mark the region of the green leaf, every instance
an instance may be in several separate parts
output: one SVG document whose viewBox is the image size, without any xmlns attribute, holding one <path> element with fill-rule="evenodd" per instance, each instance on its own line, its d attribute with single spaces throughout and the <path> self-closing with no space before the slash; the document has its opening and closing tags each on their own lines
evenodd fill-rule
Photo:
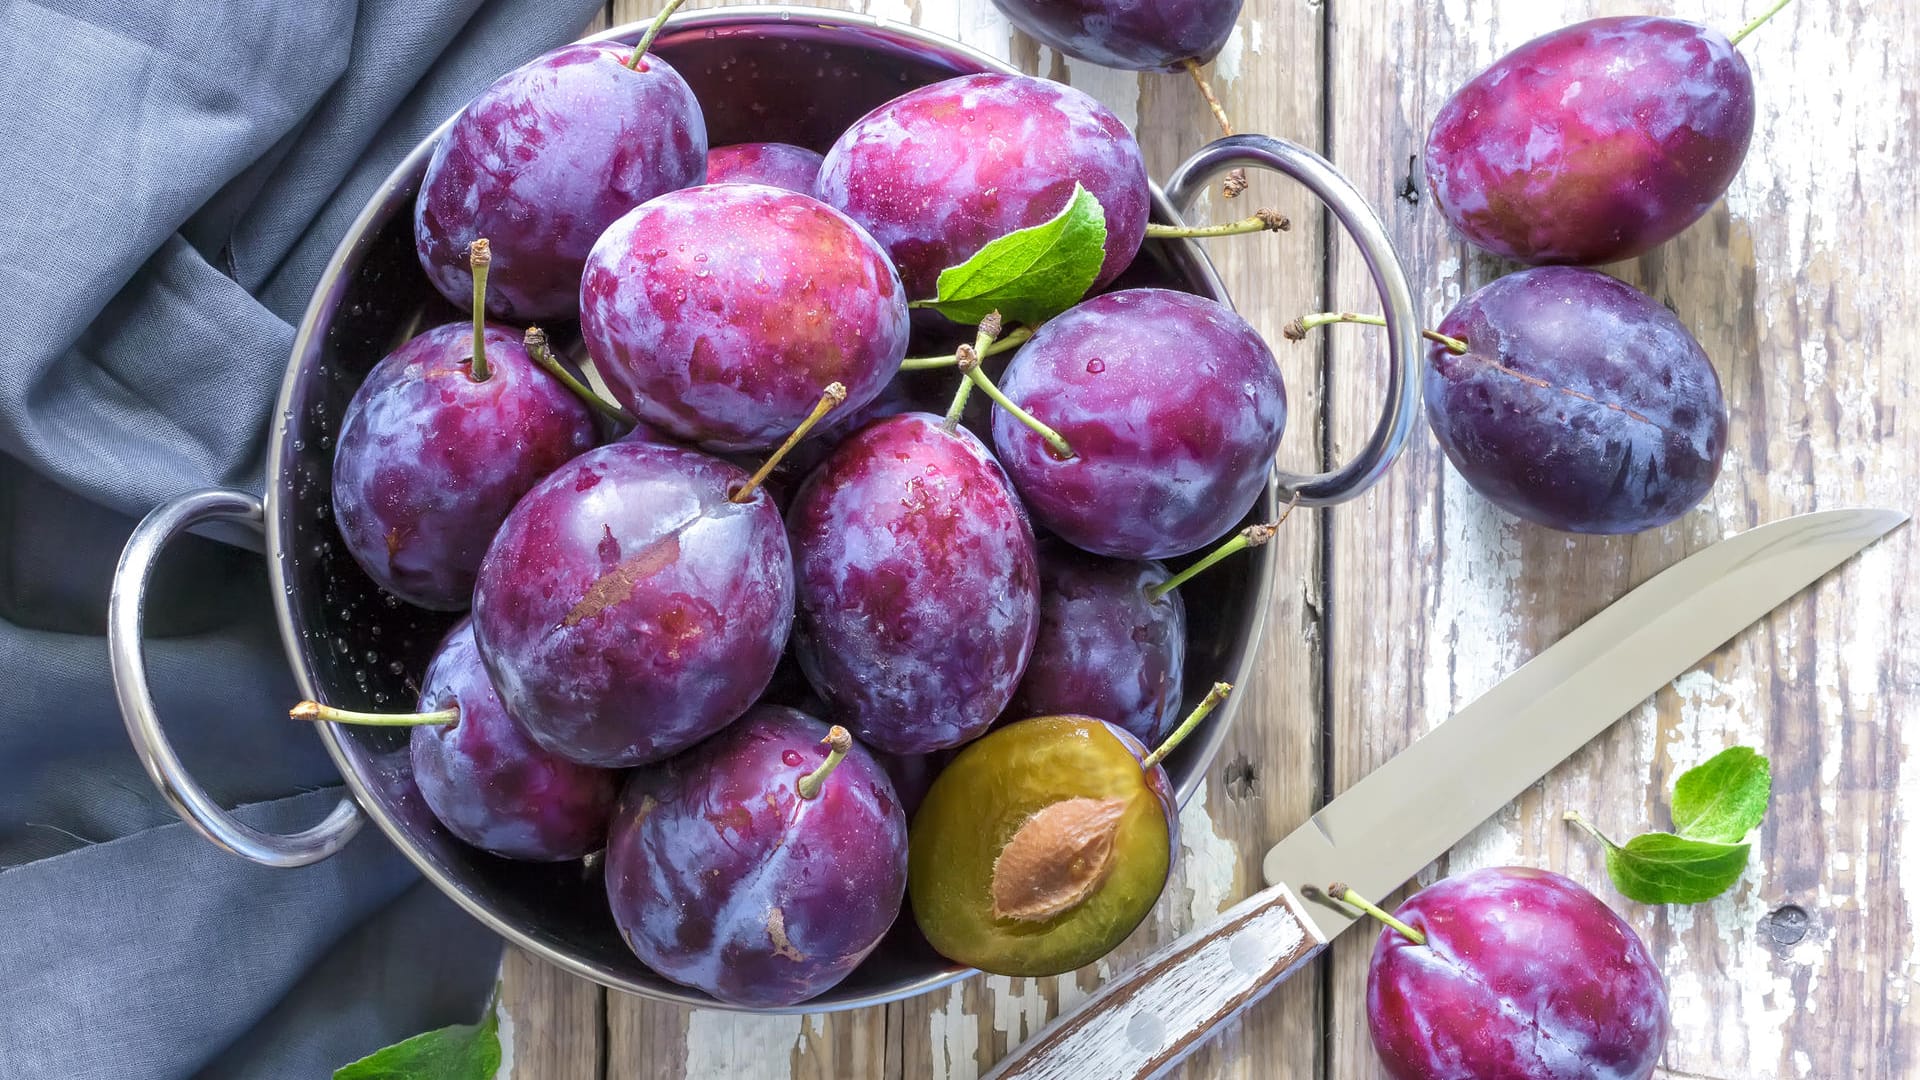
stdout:
<svg viewBox="0 0 1920 1080">
<path fill-rule="evenodd" d="M 996 238 L 965 262 L 940 272 L 935 299 L 914 305 L 933 308 L 955 321 L 973 326 L 997 309 L 1008 323 L 1039 324 L 1077 304 L 1096 279 L 1104 259 L 1107 230 L 1103 208 L 1095 196 L 1077 184 L 1067 206 L 1050 221 Z"/>
<path fill-rule="evenodd" d="M 1749 845 L 1745 843 L 1725 844 L 1656 832 L 1635 836 L 1623 847 L 1608 844 L 1605 865 L 1616 888 L 1627 898 L 1647 904 L 1694 904 L 1708 901 L 1724 893 L 1738 880 L 1748 863 Z"/>
<path fill-rule="evenodd" d="M 1771 786 L 1769 761 L 1751 748 L 1735 746 L 1681 775 L 1676 782 L 1672 807 L 1675 831 L 1684 838 L 1736 845 L 1760 824 L 1767 808 Z"/>
<path fill-rule="evenodd" d="M 496 1008 L 490 1006 L 487 1013 L 478 1024 L 450 1026 L 421 1034 L 385 1048 L 335 1071 L 333 1080 L 493 1080 L 499 1071 L 502 1059 Z"/>
</svg>

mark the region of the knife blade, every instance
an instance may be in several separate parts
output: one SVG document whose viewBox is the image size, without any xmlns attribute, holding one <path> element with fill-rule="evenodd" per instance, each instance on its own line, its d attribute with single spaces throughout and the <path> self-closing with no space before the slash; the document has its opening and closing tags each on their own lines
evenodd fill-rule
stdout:
<svg viewBox="0 0 1920 1080">
<path fill-rule="evenodd" d="M 1901 511 L 1860 508 L 1815 512 L 1782 519 L 1720 541 L 1663 571 L 1584 623 L 1343 793 L 1269 851 L 1262 866 L 1269 888 L 1154 954 L 1011 1053 L 989 1076 L 989 1080 L 1083 1077 L 1144 1078 L 1162 1075 L 1225 1023 L 1320 953 L 1356 916 L 1335 904 L 1303 904 L 1299 894 L 1340 878 L 1368 896 L 1384 897 L 1632 708 L 1772 610 L 1908 519 Z"/>
</svg>

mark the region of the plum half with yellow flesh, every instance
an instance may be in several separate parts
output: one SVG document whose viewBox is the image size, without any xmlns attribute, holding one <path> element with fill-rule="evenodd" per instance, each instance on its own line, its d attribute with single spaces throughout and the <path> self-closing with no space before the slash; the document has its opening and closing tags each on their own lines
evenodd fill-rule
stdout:
<svg viewBox="0 0 1920 1080">
<path fill-rule="evenodd" d="M 1101 958 L 1124 940 L 1152 909 L 1169 876 L 1178 835 L 1178 808 L 1171 783 L 1160 763 L 1228 693 L 1231 686 L 1220 682 L 1163 744 L 1151 751 L 1124 729 L 1095 718 L 1075 715 L 1036 717 L 1007 725 L 968 745 L 936 779 L 914 819 L 910 835 L 908 893 L 914 917 L 934 949 L 950 959 L 997 975 L 1040 976 L 1066 972 Z"/>
</svg>

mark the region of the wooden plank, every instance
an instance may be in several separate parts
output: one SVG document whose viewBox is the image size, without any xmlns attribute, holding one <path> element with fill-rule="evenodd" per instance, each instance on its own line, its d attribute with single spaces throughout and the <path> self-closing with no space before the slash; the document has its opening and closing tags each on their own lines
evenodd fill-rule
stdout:
<svg viewBox="0 0 1920 1080">
<path fill-rule="evenodd" d="M 1100 967 L 1062 980 L 978 979 L 948 992 L 883 1010 L 803 1018 L 753 1018 L 666 1006 L 616 994 L 608 999 L 610 1075 L 844 1076 L 973 1077 L 1054 1013 L 1098 984 Z M 1314 516 L 1302 513 L 1278 541 L 1283 585 L 1273 600 L 1263 679 L 1244 690 L 1249 704 L 1207 787 L 1183 820 L 1182 870 L 1147 926 L 1106 965 L 1109 971 L 1258 888 L 1258 860 L 1266 842 L 1302 821 L 1314 804 L 1319 782 L 1319 537 Z M 870 4 L 828 3 L 910 21 L 1089 90 L 1137 127 L 1154 176 L 1165 176 L 1182 157 L 1214 136 L 1208 114 L 1185 77 L 1125 75 L 1062 59 L 1015 35 L 988 0 L 872 0 Z M 1242 129 L 1268 131 L 1319 144 L 1319 12 L 1311 5 L 1288 5 L 1285 10 L 1254 12 L 1212 74 Z M 1293 309 L 1319 302 L 1321 253 L 1315 213 L 1302 196 L 1270 178 L 1259 178 L 1229 213 L 1271 203 L 1303 225 L 1287 237 L 1244 238 L 1217 246 L 1217 263 L 1243 310 L 1272 340 Z M 1317 979 L 1304 978 L 1275 996 L 1189 1065 L 1188 1076 L 1316 1075 L 1319 1054 Z M 1291 468 L 1313 469 L 1319 460 L 1318 358 L 1294 352 L 1283 357 L 1295 417 L 1283 454 Z M 651 17 L 657 2 L 615 3 L 616 23 Z"/>
<path fill-rule="evenodd" d="M 605 1038 L 605 991 L 595 984 L 573 976 L 536 958 L 516 947 L 508 946 L 502 965 L 501 1008 L 505 1017 L 503 1025 L 504 1076 L 512 1080 L 601 1080 L 599 1068 Z"/>
<path fill-rule="evenodd" d="M 1920 227 L 1914 160 L 1915 8 L 1848 1 L 1792 6 L 1746 43 L 1761 102 L 1753 149 L 1728 198 L 1683 237 L 1639 261 L 1607 268 L 1673 306 L 1717 363 L 1733 414 L 1724 475 L 1705 505 L 1668 528 L 1632 538 L 1574 538 L 1519 524 L 1476 499 L 1425 437 L 1374 496 L 1333 513 L 1330 602 L 1334 784 L 1340 790 L 1634 584 L 1714 539 L 1797 511 L 1866 503 L 1912 509 L 1920 500 L 1914 423 L 1919 264 L 1908 240 Z M 1901 1019 L 1920 967 L 1920 726 L 1913 724 L 1920 643 L 1896 615 L 1920 599 L 1914 540 L 1900 534 L 1781 611 L 1636 711 L 1420 877 L 1489 864 L 1533 864 L 1569 873 L 1625 914 L 1654 950 L 1669 979 L 1675 1025 L 1664 1062 L 1678 1077 L 1920 1076 L 1920 1029 Z M 1657 11 L 1737 29 L 1761 6 L 1738 0 L 1458 0 L 1440 5 L 1333 5 L 1329 54 L 1333 158 L 1381 203 L 1399 192 L 1437 106 L 1465 79 L 1531 36 L 1589 16 Z M 1666 825 L 1667 792 L 1676 773 L 1737 742 L 1761 747 L 1775 761 L 1775 799 L 1747 877 L 1725 898 L 1696 908 L 1648 908 L 1614 894 L 1593 850 L 1558 820 L 1571 807 L 1622 834 Z M 1392 202 L 1391 224 L 1428 319 L 1507 268 L 1465 249 L 1423 197 Z M 1371 935 L 1354 933 L 1337 945 L 1329 1020 L 1334 1075 L 1382 1077 L 1365 1033 L 1364 972 Z M 1335 453 L 1362 438 L 1374 405 L 1379 338 L 1349 327 L 1331 345 Z M 1337 249 L 1335 299 L 1342 306 L 1375 305 L 1356 257 Z"/>
</svg>

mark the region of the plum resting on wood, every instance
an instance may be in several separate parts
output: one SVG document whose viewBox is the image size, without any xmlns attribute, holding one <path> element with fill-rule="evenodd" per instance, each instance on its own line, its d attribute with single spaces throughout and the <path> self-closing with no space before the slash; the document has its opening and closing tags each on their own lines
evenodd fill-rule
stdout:
<svg viewBox="0 0 1920 1080">
<path fill-rule="evenodd" d="M 659 57 L 641 56 L 637 69 L 628 67 L 631 49 L 614 42 L 573 44 L 541 56 L 496 81 L 469 104 L 433 150 L 415 207 L 415 238 L 421 264 L 437 290 L 462 308 L 470 302 L 471 279 L 465 259 L 470 242 L 485 236 L 499 247 L 487 308 L 499 317 L 516 321 L 575 317 L 582 265 L 595 240 L 616 219 L 648 198 L 704 180 L 707 148 L 705 121 L 690 86 Z"/>
<path fill-rule="evenodd" d="M 1437 114 L 1426 147 L 1426 173 L 1437 207 L 1468 241 L 1486 250 L 1527 263 L 1597 264 L 1635 257 L 1680 233 L 1719 200 L 1743 162 L 1754 126 L 1754 87 L 1748 64 L 1726 37 L 1712 28 L 1671 18 L 1623 17 L 1591 20 L 1539 37 L 1508 54 L 1456 92 Z"/>
<path fill-rule="evenodd" d="M 766 1007 L 791 1005 L 820 994 L 842 980 L 879 943 L 900 912 L 907 876 L 907 822 L 886 771 L 843 731 L 790 708 L 761 705 L 717 736 L 676 758 L 635 772 L 624 794 L 607 843 L 606 882 L 615 922 L 631 948 L 652 970 L 728 1003 Z"/>
<path fill-rule="evenodd" d="M 993 0 L 1016 26 L 1061 53 L 1116 69 L 1172 71 L 1181 69 L 1189 60 L 1205 64 L 1223 49 L 1241 12 L 1243 0 Z"/>
<path fill-rule="evenodd" d="M 856 121 L 826 154 L 817 189 L 819 197 L 859 222 L 892 255 L 911 300 L 932 298 L 940 271 L 964 262 L 987 243 L 1013 231 L 1047 222 L 1068 205 L 1077 182 L 1102 203 L 1108 234 L 1096 286 L 1110 281 L 1131 263 L 1144 238 L 1150 209 L 1148 181 L 1143 157 L 1134 136 L 1112 112 L 1082 91 L 1051 81 L 1010 74 L 980 74 L 956 78 L 917 89 L 883 105 Z"/>
<path fill-rule="evenodd" d="M 1670 311 L 1630 286 L 1594 270 L 1547 266 L 1500 278 L 1461 301 L 1440 326 L 1441 334 L 1466 342 L 1464 356 L 1439 343 L 1429 346 L 1423 393 L 1430 427 L 1452 464 L 1477 492 L 1522 518 L 1559 530 L 1586 533 L 1630 533 L 1667 524 L 1705 497 L 1719 473 L 1727 436 L 1728 412 L 1715 371 L 1699 345 Z"/>
<path fill-rule="evenodd" d="M 847 390 L 843 410 L 856 410 L 878 395 L 905 356 L 909 333 L 906 297 L 884 251 L 846 216 L 806 195 L 755 184 L 723 184 L 692 188 L 655 198 L 614 223 L 594 246 L 579 285 L 581 330 L 594 363 L 617 398 L 639 418 L 668 434 L 721 452 L 763 450 L 778 444 L 808 415 L 825 386 L 838 381 Z"/>
<path fill-rule="evenodd" d="M 1644 944 L 1629 925 L 1585 889 L 1556 873 L 1522 868 L 1481 869 L 1444 879 L 1409 898 L 1394 914 L 1426 940 L 1418 945 L 1394 928 L 1383 929 L 1373 951 L 1367 986 L 1368 1021 L 1373 1042 L 1388 1072 L 1398 1080 L 1640 1080 L 1652 1076 L 1668 1034 L 1668 1003 L 1664 983 Z"/>
</svg>

